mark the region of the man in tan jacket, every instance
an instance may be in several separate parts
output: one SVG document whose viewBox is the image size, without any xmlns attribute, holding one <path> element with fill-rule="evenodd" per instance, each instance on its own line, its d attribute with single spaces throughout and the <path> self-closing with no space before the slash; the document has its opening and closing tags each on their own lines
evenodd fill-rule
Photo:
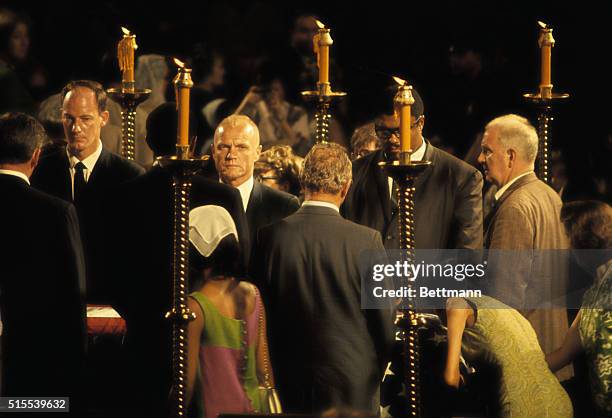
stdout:
<svg viewBox="0 0 612 418">
<path fill-rule="evenodd" d="M 486 179 L 497 186 L 494 208 L 485 223 L 485 233 L 484 246 L 489 250 L 490 294 L 521 312 L 532 324 L 544 352 L 548 353 L 561 344 L 568 327 L 567 311 L 564 306 L 568 275 L 567 260 L 561 252 L 549 250 L 565 250 L 570 247 L 560 219 L 561 200 L 554 190 L 535 176 L 534 167 L 538 146 L 537 132 L 527 119 L 517 115 L 510 114 L 493 119 L 486 127 L 478 160 L 484 169 Z M 570 367 L 556 373 L 560 380 L 565 380 L 573 375 Z"/>
</svg>

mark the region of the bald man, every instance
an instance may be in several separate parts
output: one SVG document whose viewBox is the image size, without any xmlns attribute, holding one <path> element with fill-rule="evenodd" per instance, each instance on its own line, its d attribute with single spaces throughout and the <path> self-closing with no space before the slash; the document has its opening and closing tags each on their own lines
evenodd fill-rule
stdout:
<svg viewBox="0 0 612 418">
<path fill-rule="evenodd" d="M 251 238 L 250 242 L 254 244 L 257 231 L 262 227 L 278 221 L 295 212 L 299 207 L 299 202 L 295 196 L 271 188 L 255 181 L 253 176 L 254 166 L 261 152 L 261 148 L 258 128 L 250 118 L 242 115 L 231 115 L 220 123 L 215 132 L 212 153 L 215 165 L 220 181 L 238 189 L 240 193 L 247 218 Z"/>
</svg>

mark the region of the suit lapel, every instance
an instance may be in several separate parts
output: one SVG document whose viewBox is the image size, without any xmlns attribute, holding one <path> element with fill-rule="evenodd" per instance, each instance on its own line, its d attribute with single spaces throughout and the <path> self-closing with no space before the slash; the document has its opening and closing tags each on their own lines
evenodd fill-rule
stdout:
<svg viewBox="0 0 612 418">
<path fill-rule="evenodd" d="M 420 195 L 423 193 L 424 187 L 426 184 L 434 169 L 438 155 L 438 150 L 427 141 L 425 156 L 424 154 L 424 160 L 431 161 L 432 164 L 428 167 L 419 175 L 415 181 L 415 203 L 419 200 Z M 418 205 L 415 206 L 418 207 Z"/>
<path fill-rule="evenodd" d="M 262 188 L 258 181 L 255 181 L 251 194 L 249 198 L 247 206 L 246 215 L 249 227 L 253 227 L 257 225 L 257 221 L 262 219 L 260 214 L 262 207 L 261 202 L 262 196 Z M 251 231 L 252 234 L 257 231 Z"/>
<path fill-rule="evenodd" d="M 105 172 L 106 174 L 106 169 L 109 164 L 110 158 L 110 153 L 102 147 L 102 151 L 87 182 L 87 188 L 89 189 L 97 187 L 99 184 L 104 182 Z"/>
<path fill-rule="evenodd" d="M 371 161 L 375 175 L 374 177 L 375 183 L 382 209 L 385 219 L 385 223 L 388 224 L 391 220 L 393 216 L 393 204 L 390 197 L 388 178 L 383 168 L 381 168 L 377 163 L 384 161 L 384 155 L 382 150 L 378 150 L 376 156 Z"/>
</svg>

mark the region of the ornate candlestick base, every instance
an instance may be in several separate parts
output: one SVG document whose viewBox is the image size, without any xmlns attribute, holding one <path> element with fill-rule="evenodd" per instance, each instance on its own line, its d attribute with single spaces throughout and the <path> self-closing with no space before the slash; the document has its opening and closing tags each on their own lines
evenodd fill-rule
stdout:
<svg viewBox="0 0 612 418">
<path fill-rule="evenodd" d="M 552 93 L 547 90 L 537 94 L 528 93 L 523 95 L 526 100 L 537 107 L 539 112 L 538 117 L 538 139 L 539 137 L 537 164 L 537 177 L 551 186 L 550 165 L 550 148 L 552 143 L 551 136 L 550 125 L 553 120 L 552 108 L 553 104 L 569 98 L 569 94 L 565 93 Z"/>
<path fill-rule="evenodd" d="M 399 213 L 399 228 L 400 248 L 402 252 L 402 261 L 414 262 L 415 236 L 415 223 L 414 219 L 415 209 L 415 179 L 433 164 L 429 161 L 411 162 L 407 164 L 402 164 L 398 161 L 387 163 L 383 162 L 379 164 L 386 172 L 388 176 L 393 178 L 397 185 L 397 198 Z M 404 330 L 404 345 L 403 349 L 405 369 L 405 382 L 409 404 L 409 411 L 408 416 L 417 418 L 421 416 L 419 365 L 420 355 L 419 351 L 420 347 L 418 331 L 419 325 L 419 317 L 415 299 L 410 297 L 404 300 L 404 305 L 408 307 L 401 312 L 403 318 L 399 322 L 399 326 Z M 415 282 L 408 279 L 405 285 L 412 289 Z M 403 161 L 410 156 L 401 155 Z"/>
<path fill-rule="evenodd" d="M 183 159 L 178 156 L 164 156 L 157 159 L 161 166 L 171 172 L 173 176 L 174 200 L 173 241 L 173 306 L 164 316 L 173 322 L 173 380 L 175 409 L 175 417 L 185 417 L 187 410 L 186 395 L 187 373 L 187 333 L 188 323 L 195 318 L 195 314 L 188 309 L 187 302 L 189 263 L 189 219 L 191 179 L 209 157 Z"/>
<path fill-rule="evenodd" d="M 317 108 L 315 116 L 316 127 L 315 138 L 315 143 L 325 142 L 329 142 L 329 124 L 331 117 L 329 110 L 332 100 L 338 98 L 346 96 L 346 92 L 332 92 L 330 83 L 317 83 L 318 91 L 304 91 L 300 94 L 308 100 L 316 100 L 317 104 Z"/>
<path fill-rule="evenodd" d="M 135 128 L 136 110 L 137 106 L 149 97 L 151 90 L 147 89 L 142 90 L 130 88 L 124 88 L 118 89 L 112 88 L 107 90 L 109 97 L 120 105 L 122 109 L 121 113 L 122 121 L 122 142 L 121 153 L 123 157 L 131 160 L 135 160 L 135 136 L 136 132 Z"/>
</svg>

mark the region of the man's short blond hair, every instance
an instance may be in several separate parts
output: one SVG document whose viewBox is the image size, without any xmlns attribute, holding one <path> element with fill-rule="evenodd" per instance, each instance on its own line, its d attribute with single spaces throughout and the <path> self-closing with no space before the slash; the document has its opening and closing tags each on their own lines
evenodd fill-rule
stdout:
<svg viewBox="0 0 612 418">
<path fill-rule="evenodd" d="M 343 188 L 352 178 L 352 164 L 344 148 L 336 143 L 323 143 L 314 145 L 305 158 L 300 180 L 303 188 L 307 191 L 331 194 L 339 194 Z"/>
<path fill-rule="evenodd" d="M 260 142 L 259 131 L 257 126 L 248 116 L 242 115 L 230 115 L 221 121 L 217 127 L 214 134 L 214 141 L 217 142 L 218 138 L 222 134 L 225 127 L 229 127 L 234 128 L 242 125 L 251 127 L 255 135 L 256 143 L 258 146 Z"/>
<path fill-rule="evenodd" d="M 538 148 L 538 138 L 536 130 L 532 124 L 524 117 L 514 114 L 508 114 L 495 118 L 486 125 L 485 130 L 495 129 L 498 134 L 498 138 L 501 144 L 507 149 L 511 148 L 516 151 L 519 158 L 529 164 L 533 164 L 537 156 Z"/>
</svg>

